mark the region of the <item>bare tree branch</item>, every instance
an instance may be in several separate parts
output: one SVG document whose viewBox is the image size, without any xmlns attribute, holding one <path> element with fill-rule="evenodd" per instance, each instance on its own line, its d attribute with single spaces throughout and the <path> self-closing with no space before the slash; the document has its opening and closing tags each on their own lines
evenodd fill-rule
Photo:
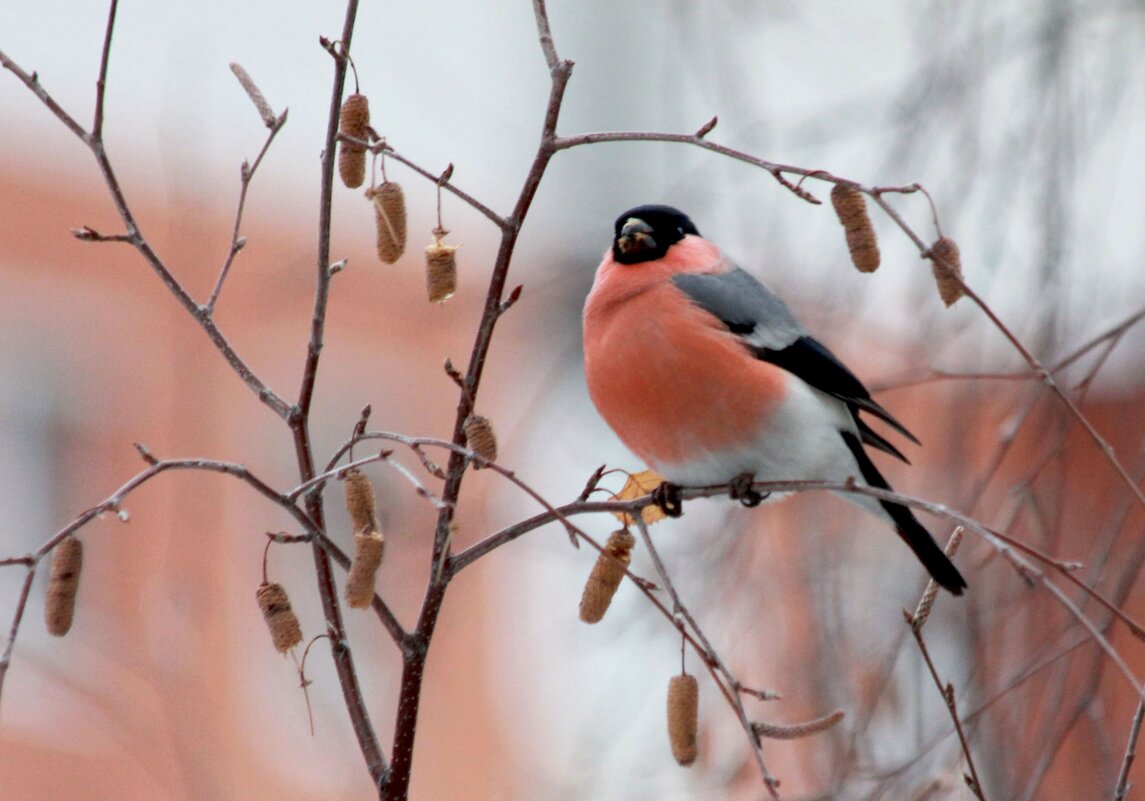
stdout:
<svg viewBox="0 0 1145 801">
<path fill-rule="evenodd" d="M 182 307 L 195 319 L 230 366 L 263 403 L 285 420 L 290 414 L 290 407 L 258 377 L 238 354 L 214 322 L 208 310 L 199 306 L 146 240 L 131 210 L 105 149 L 102 134 L 107 73 L 118 0 L 114 0 L 110 5 L 108 21 L 103 42 L 99 77 L 97 81 L 96 107 L 92 133 L 88 133 L 43 89 L 34 73 L 28 74 L 0 51 L 0 63 L 19 78 L 92 152 L 117 210 L 126 227 L 127 234 L 110 237 L 89 237 L 101 241 L 119 241 L 128 243 L 138 251 Z"/>
<path fill-rule="evenodd" d="M 309 339 L 297 404 L 290 410 L 288 419 L 294 444 L 300 479 L 305 483 L 315 475 L 315 464 L 309 430 L 311 408 L 323 342 L 331 276 L 329 268 L 334 172 L 339 115 L 346 76 L 346 59 L 334 58 L 332 83 L 320 178 L 315 287 Z M 359 748 L 375 786 L 380 787 L 385 783 L 390 767 L 374 729 L 357 674 L 349 641 L 345 629 L 341 606 L 328 552 L 318 543 L 313 543 L 312 550 L 319 596 L 330 633 L 331 652 L 345 704 Z M 348 53 L 351 46 L 358 6 L 357 0 L 347 0 L 341 39 L 342 53 Z M 311 494 L 305 498 L 307 511 L 321 531 L 326 527 L 321 495 Z"/>
</svg>

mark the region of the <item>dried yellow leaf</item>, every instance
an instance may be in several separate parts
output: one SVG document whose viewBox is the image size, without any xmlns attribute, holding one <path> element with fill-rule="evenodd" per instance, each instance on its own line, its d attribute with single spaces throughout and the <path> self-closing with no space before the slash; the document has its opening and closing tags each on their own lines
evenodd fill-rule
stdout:
<svg viewBox="0 0 1145 801">
<path fill-rule="evenodd" d="M 655 491 L 666 480 L 652 469 L 641 472 L 630 474 L 625 484 L 619 492 L 612 496 L 612 500 L 626 501 L 643 497 Z M 642 510 L 642 517 L 645 523 L 650 525 L 663 520 L 666 516 L 663 510 L 653 503 Z M 622 512 L 613 513 L 624 525 L 631 525 L 635 522 L 631 515 Z"/>
</svg>

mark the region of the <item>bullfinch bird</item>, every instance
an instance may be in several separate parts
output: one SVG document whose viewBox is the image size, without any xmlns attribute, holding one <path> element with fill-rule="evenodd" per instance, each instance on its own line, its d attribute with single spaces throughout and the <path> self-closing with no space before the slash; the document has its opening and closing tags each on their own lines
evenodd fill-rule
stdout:
<svg viewBox="0 0 1145 801">
<path fill-rule="evenodd" d="M 647 205 L 631 209 L 616 219 L 614 242 L 600 264 L 584 309 L 583 330 L 587 386 L 598 411 L 629 449 L 673 485 L 739 484 L 739 498 L 752 506 L 762 497 L 750 490 L 750 481 L 815 480 L 842 482 L 852 477 L 861 484 L 891 490 L 865 450 L 866 445 L 907 461 L 894 445 L 866 424 L 859 414 L 870 414 L 915 443 L 919 441 L 872 398 L 862 384 L 826 347 L 812 338 L 784 303 L 701 235 L 688 216 L 669 206 Z M 958 596 L 967 585 L 962 575 L 906 506 L 853 493 L 846 496 L 889 522 L 940 585 Z"/>
</svg>

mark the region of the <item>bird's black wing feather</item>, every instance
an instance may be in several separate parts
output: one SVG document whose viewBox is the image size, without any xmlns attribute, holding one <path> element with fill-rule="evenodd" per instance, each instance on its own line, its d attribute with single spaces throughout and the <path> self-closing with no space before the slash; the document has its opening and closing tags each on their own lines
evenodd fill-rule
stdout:
<svg viewBox="0 0 1145 801">
<path fill-rule="evenodd" d="M 858 431 L 860 435 L 861 441 L 865 444 L 889 454 L 899 459 L 905 463 L 910 465 L 910 460 L 904 455 L 891 443 L 868 426 L 863 419 L 855 416 Z"/>
<path fill-rule="evenodd" d="M 864 386 L 827 348 L 810 336 L 803 336 L 787 347 L 780 350 L 765 348 L 755 348 L 756 357 L 781 367 L 798 376 L 810 385 L 851 405 L 876 416 L 913 442 L 919 444 L 917 438 L 912 434 L 884 408 L 872 399 Z M 867 429 L 865 441 L 885 451 L 885 447 L 870 441 L 871 430 Z"/>
<path fill-rule="evenodd" d="M 955 595 L 961 595 L 967 586 L 966 581 L 949 558 L 937 544 L 930 533 L 917 519 L 907 506 L 880 498 L 879 503 L 892 519 L 899 534 L 916 555 L 937 583 Z M 859 441 L 850 433 L 842 433 L 844 441 L 856 460 L 864 479 L 868 485 L 890 491 L 891 488 L 867 455 Z"/>
<path fill-rule="evenodd" d="M 696 304 L 722 321 L 730 331 L 740 336 L 756 357 L 780 367 L 797 376 L 811 386 L 844 401 L 853 411 L 864 410 L 879 418 L 916 444 L 918 440 L 884 408 L 872 399 L 864 386 L 827 348 L 810 336 L 783 302 L 759 281 L 741 268 L 735 267 L 725 272 L 713 274 L 681 274 L 673 277 L 673 282 Z M 896 448 L 855 417 L 864 443 L 907 461 Z"/>
</svg>

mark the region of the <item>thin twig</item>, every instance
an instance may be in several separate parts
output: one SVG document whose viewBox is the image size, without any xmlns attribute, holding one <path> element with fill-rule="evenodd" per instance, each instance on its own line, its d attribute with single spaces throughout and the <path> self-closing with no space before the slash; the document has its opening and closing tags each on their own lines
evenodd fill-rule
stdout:
<svg viewBox="0 0 1145 801">
<path fill-rule="evenodd" d="M 10 665 L 20 626 L 22 622 L 36 571 L 36 564 L 29 565 L 19 594 L 3 652 L 0 656 L 0 698 L 2 698 L 5 679 Z"/>
<path fill-rule="evenodd" d="M 637 514 L 633 518 L 646 548 L 651 556 L 659 578 L 672 600 L 673 620 L 681 633 L 685 633 L 685 623 L 694 636 L 703 646 L 702 654 L 706 667 L 735 713 L 741 726 L 747 734 L 754 760 L 770 796 L 778 801 L 778 781 L 769 771 L 763 759 L 762 749 L 753 722 L 749 719 L 740 694 L 734 690 L 739 684 L 708 641 L 702 630 L 680 598 L 652 541 L 642 515 Z"/>
<path fill-rule="evenodd" d="M 483 215 L 499 228 L 505 231 L 510 225 L 509 221 L 478 200 L 472 195 L 462 190 L 451 180 L 439 185 L 441 189 L 450 193 Z M 395 160 L 427 179 L 437 183 L 441 175 L 436 175 L 390 147 L 384 146 L 386 157 Z"/>
<path fill-rule="evenodd" d="M 558 69 L 561 63 L 556 50 L 547 13 L 546 3 L 542 0 L 533 0 L 533 11 L 538 30 L 539 43 L 547 65 L 551 71 Z"/>
<path fill-rule="evenodd" d="M 252 473 L 244 465 L 207 459 L 180 459 L 156 461 L 130 479 L 104 500 L 79 515 L 46 540 L 33 554 L 8 561 L 8 564 L 26 564 L 29 571 L 25 586 L 29 586 L 38 564 L 44 558 L 62 541 L 106 513 L 121 512 L 123 503 L 133 492 L 164 472 L 186 470 L 216 472 L 235 477 L 252 487 L 255 491 L 291 514 L 304 530 L 317 537 L 322 536 L 306 513 Z M 27 598 L 25 593 L 20 597 L 4 651 L 5 656 L 0 659 L 0 697 L 2 697 L 3 680 L 21 623 Z"/>
<path fill-rule="evenodd" d="M 0 49 L 0 66 L 14 74 L 43 104 L 58 119 L 76 136 L 87 145 L 90 141 L 90 135 L 72 116 L 67 113 L 43 87 L 36 72 L 29 73 L 24 70 Z"/>
<path fill-rule="evenodd" d="M 102 136 L 106 82 L 117 3 L 112 1 L 103 42 L 99 77 L 97 82 L 96 109 L 92 133 L 86 132 L 41 86 L 35 73 L 28 74 L 0 51 L 0 64 L 17 76 L 41 101 L 58 118 L 91 150 L 116 209 L 125 225 L 126 234 L 100 238 L 92 231 L 94 241 L 113 241 L 129 243 L 139 253 L 180 305 L 192 316 L 237 375 L 259 398 L 281 418 L 286 419 L 291 411 L 289 405 L 260 379 L 239 355 L 208 314 L 192 297 L 147 241 L 136 220 L 106 152 Z"/>
<path fill-rule="evenodd" d="M 227 276 L 236 256 L 246 244 L 246 239 L 239 234 L 249 187 L 272 142 L 285 125 L 288 115 L 285 110 L 269 128 L 267 138 L 253 163 L 249 165 L 244 160 L 241 171 L 241 184 L 239 198 L 235 215 L 229 251 L 215 284 L 205 305 L 205 312 L 209 315 L 213 314 L 215 306 Z"/>
<path fill-rule="evenodd" d="M 1125 801 L 1132 785 L 1129 781 L 1129 773 L 1135 759 L 1137 744 L 1145 714 L 1145 699 L 1141 699 L 1138 704 L 1131 726 L 1113 797 L 1115 801 Z"/>
<path fill-rule="evenodd" d="M 754 156 L 742 151 L 708 140 L 699 133 L 705 133 L 702 127 L 696 134 L 685 134 L 643 131 L 616 131 L 583 133 L 559 137 L 553 143 L 554 149 L 563 150 L 588 145 L 612 142 L 655 142 L 685 144 L 707 150 L 725 157 L 740 161 L 765 170 L 783 186 L 804 200 L 814 203 L 820 202 L 806 190 L 783 178 L 785 173 L 821 179 L 830 182 L 851 182 L 819 169 L 812 169 L 774 162 Z"/>
<path fill-rule="evenodd" d="M 117 14 L 118 0 L 111 0 L 109 7 L 108 16 L 102 45 L 100 63 L 96 87 L 95 107 L 93 116 L 92 135 L 92 140 L 98 143 L 102 138 L 102 132 L 105 116 L 105 103 L 107 79 L 113 35 Z"/>
<path fill-rule="evenodd" d="M 987 801 L 973 758 L 969 745 L 957 708 L 953 685 L 948 682 L 944 684 L 930 655 L 920 626 L 916 626 L 910 613 L 904 611 L 904 618 L 913 635 L 935 685 L 943 697 L 949 714 L 954 724 L 970 774 L 967 784 L 979 801 Z"/>
</svg>

